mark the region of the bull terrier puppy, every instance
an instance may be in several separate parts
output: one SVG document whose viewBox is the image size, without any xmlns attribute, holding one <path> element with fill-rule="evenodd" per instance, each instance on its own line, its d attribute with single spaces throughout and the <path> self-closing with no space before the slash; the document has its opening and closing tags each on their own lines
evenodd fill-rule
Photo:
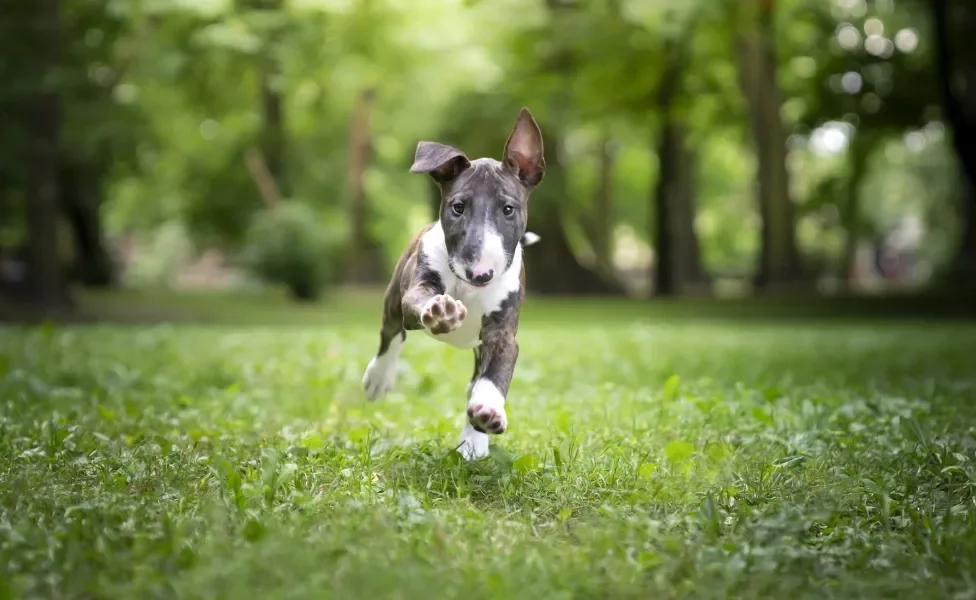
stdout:
<svg viewBox="0 0 976 600">
<path fill-rule="evenodd" d="M 524 288 L 523 247 L 534 243 L 540 238 L 526 229 L 530 194 L 543 179 L 545 168 L 542 133 L 530 112 L 523 108 L 505 145 L 501 162 L 491 158 L 470 159 L 458 148 L 429 141 L 418 142 L 411 173 L 427 173 L 439 187 L 442 197 L 438 220 L 417 233 L 400 258 L 385 293 L 379 349 L 368 364 L 362 382 L 369 402 L 380 398 L 392 388 L 396 378 L 398 358 L 408 331 L 422 330 L 435 339 L 460 349 L 473 349 L 475 369 L 467 389 L 466 421 L 456 450 L 467 460 L 488 456 L 489 434 L 503 434 L 508 426 L 505 403 L 519 351 L 516 337 Z"/>
</svg>

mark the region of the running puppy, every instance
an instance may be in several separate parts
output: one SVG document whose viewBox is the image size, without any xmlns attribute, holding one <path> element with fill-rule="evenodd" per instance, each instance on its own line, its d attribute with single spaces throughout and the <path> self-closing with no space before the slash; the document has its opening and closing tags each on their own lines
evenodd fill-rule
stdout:
<svg viewBox="0 0 976 600">
<path fill-rule="evenodd" d="M 367 366 L 362 382 L 368 399 L 372 402 L 390 390 L 395 382 L 398 357 L 408 331 L 423 330 L 435 339 L 461 349 L 474 349 L 474 372 L 467 390 L 467 418 L 457 450 L 468 460 L 488 456 L 489 434 L 503 434 L 508 425 L 504 404 L 518 355 L 517 333 L 520 307 L 524 293 L 523 247 L 536 242 L 539 237 L 526 230 L 530 192 L 542 181 L 545 170 L 542 133 L 529 111 L 523 108 L 505 145 L 502 162 L 489 158 L 470 159 L 459 149 L 433 142 L 420 141 L 410 172 L 428 174 L 439 187 L 442 199 L 438 221 L 423 228 L 414 238 L 400 258 L 385 294 L 379 350 Z"/>
</svg>

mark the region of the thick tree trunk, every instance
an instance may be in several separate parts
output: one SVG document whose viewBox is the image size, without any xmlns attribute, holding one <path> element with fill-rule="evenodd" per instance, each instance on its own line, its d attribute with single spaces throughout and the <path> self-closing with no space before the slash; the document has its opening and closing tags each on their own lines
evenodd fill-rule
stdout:
<svg viewBox="0 0 976 600">
<path fill-rule="evenodd" d="M 702 291 L 708 284 L 701 265 L 699 241 L 694 226 L 696 210 L 694 182 L 695 164 L 694 153 L 688 148 L 686 132 L 682 126 L 667 118 L 663 125 L 658 146 L 659 166 L 659 177 L 654 196 L 655 216 L 655 227 L 654 294 L 658 296 L 673 296 Z"/>
<path fill-rule="evenodd" d="M 675 155 L 676 143 L 676 131 L 669 117 L 665 116 L 659 136 L 658 147 L 658 180 L 654 193 L 654 229 L 653 294 L 657 296 L 671 296 L 677 293 L 677 275 L 675 267 L 675 248 L 672 225 L 673 219 L 672 208 L 676 201 L 674 197 L 678 194 L 677 169 L 676 164 L 681 158 Z"/>
<path fill-rule="evenodd" d="M 696 285 L 700 287 L 704 281 L 698 241 L 694 226 L 696 210 L 694 181 L 695 177 L 695 158 L 688 146 L 686 129 L 672 116 L 673 104 L 679 90 L 686 59 L 684 46 L 675 47 L 669 43 L 665 48 L 669 59 L 658 90 L 657 108 L 661 121 L 657 150 L 659 176 L 653 195 L 655 258 L 653 265 L 653 294 L 659 296 L 673 296 L 689 292 Z"/>
<path fill-rule="evenodd" d="M 58 63 L 60 35 L 59 0 L 36 0 L 37 19 L 35 29 L 37 42 L 35 56 L 39 64 L 38 90 L 30 112 L 31 147 L 27 204 L 27 217 L 30 257 L 28 274 L 31 298 L 41 309 L 54 308 L 70 304 L 60 259 L 57 233 L 59 184 L 58 177 L 58 160 L 61 113 L 59 92 L 49 88 L 48 76 Z"/>
<path fill-rule="evenodd" d="M 802 270 L 795 236 L 795 210 L 790 197 L 789 178 L 786 162 L 786 133 L 780 117 L 781 101 L 777 78 L 777 63 L 773 47 L 772 14 L 775 7 L 775 0 L 761 0 L 759 24 L 751 30 L 740 35 L 737 41 L 740 64 L 740 84 L 747 103 L 758 161 L 759 204 L 762 221 L 761 240 L 761 254 L 755 284 L 761 289 L 792 283 L 802 278 Z"/>
<path fill-rule="evenodd" d="M 99 211 L 101 188 L 100 175 L 80 164 L 69 164 L 65 161 L 60 172 L 61 207 L 72 230 L 74 246 L 74 276 L 84 284 L 93 287 L 105 287 L 115 284 L 115 270 L 113 262 L 105 248 Z"/>
<path fill-rule="evenodd" d="M 949 271 L 950 283 L 953 287 L 971 289 L 976 288 L 976 52 L 963 40 L 970 40 L 976 33 L 976 10 L 969 1 L 932 0 L 930 4 L 932 8 L 936 42 L 936 66 L 938 70 L 945 113 L 952 130 L 952 140 L 964 177 L 960 210 L 962 234 Z M 962 87 L 962 92 L 954 88 L 954 84 Z"/>
<path fill-rule="evenodd" d="M 381 283 L 384 277 L 382 260 L 379 246 L 374 242 L 368 230 L 369 218 L 368 199 L 364 191 L 363 178 L 368 165 L 370 149 L 370 121 L 375 93 L 372 89 L 366 89 L 361 94 L 350 125 L 346 185 L 346 195 L 350 224 L 350 236 L 345 277 L 345 282 L 362 284 Z"/>
</svg>

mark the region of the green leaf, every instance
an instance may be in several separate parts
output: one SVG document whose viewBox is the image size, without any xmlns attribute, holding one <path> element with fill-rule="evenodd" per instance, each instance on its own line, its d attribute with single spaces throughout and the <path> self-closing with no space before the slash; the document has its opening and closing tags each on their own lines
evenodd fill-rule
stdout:
<svg viewBox="0 0 976 600">
<path fill-rule="evenodd" d="M 492 444 L 489 449 L 489 454 L 494 460 L 497 465 L 504 470 L 511 470 L 514 460 L 514 459 L 511 453 L 502 447 L 496 444 Z"/>
<path fill-rule="evenodd" d="M 242 535 L 246 541 L 253 543 L 257 542 L 264 538 L 266 533 L 266 529 L 264 525 L 255 519 L 252 518 L 247 521 L 242 531 Z"/>
<path fill-rule="evenodd" d="M 712 462 L 720 462 L 726 457 L 727 453 L 721 443 L 709 443 L 706 449 L 706 455 Z"/>
<path fill-rule="evenodd" d="M 760 407 L 754 407 L 751 412 L 752 416 L 758 421 L 766 425 L 770 426 L 774 426 L 774 421 L 767 410 L 767 409 Z"/>
<path fill-rule="evenodd" d="M 667 402 L 673 401 L 676 397 L 680 383 L 680 379 L 678 375 L 674 374 L 667 379 L 663 387 L 663 399 Z"/>
<path fill-rule="evenodd" d="M 778 459 L 773 462 L 773 466 L 779 468 L 788 468 L 798 466 L 806 460 L 806 456 L 800 455 L 796 455 Z"/>
<path fill-rule="evenodd" d="M 527 454 L 519 457 L 514 461 L 513 466 L 514 470 L 520 475 L 524 475 L 529 472 L 538 469 L 540 461 L 535 455 Z"/>
<path fill-rule="evenodd" d="M 668 460 L 676 464 L 688 460 L 692 455 L 694 451 L 694 447 L 691 443 L 683 441 L 672 441 L 667 444 L 665 448 L 665 454 Z"/>
<path fill-rule="evenodd" d="M 320 449 L 324 447 L 324 442 L 321 436 L 317 434 L 314 434 L 306 438 L 305 438 L 300 442 L 303 447 L 313 450 L 316 449 Z"/>
<path fill-rule="evenodd" d="M 267 486 L 272 485 L 276 477 L 278 471 L 279 459 L 277 451 L 272 448 L 265 448 L 262 453 L 263 458 L 262 465 L 262 483 Z"/>
<path fill-rule="evenodd" d="M 926 437 L 917 420 L 911 419 L 899 418 L 899 426 L 903 436 L 908 440 L 917 444 L 927 445 Z"/>
<path fill-rule="evenodd" d="M 656 463 L 646 462 L 641 464 L 638 470 L 638 476 L 643 479 L 649 479 L 657 469 Z"/>
<path fill-rule="evenodd" d="M 572 514 L 572 510 L 568 507 L 562 507 L 558 514 L 559 520 L 562 522 L 566 522 L 570 518 Z"/>
<path fill-rule="evenodd" d="M 172 443 L 164 437 L 158 435 L 153 437 L 153 442 L 159 446 L 162 455 L 165 456 L 169 455 L 172 450 Z"/>
<path fill-rule="evenodd" d="M 115 421 L 115 412 L 107 408 L 102 405 L 98 405 L 98 410 L 99 414 L 103 420 L 110 422 Z"/>
</svg>

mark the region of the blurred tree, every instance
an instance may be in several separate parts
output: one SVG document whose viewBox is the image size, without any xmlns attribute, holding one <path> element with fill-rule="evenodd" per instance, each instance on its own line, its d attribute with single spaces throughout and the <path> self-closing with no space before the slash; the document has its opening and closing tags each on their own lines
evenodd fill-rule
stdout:
<svg viewBox="0 0 976 600">
<path fill-rule="evenodd" d="M 368 166 L 371 144 L 370 120 L 376 92 L 370 87 L 361 92 L 358 102 L 351 120 L 348 147 L 346 188 L 345 193 L 348 210 L 350 234 L 346 260 L 345 281 L 351 283 L 377 283 L 383 280 L 384 273 L 381 249 L 371 236 L 368 228 L 370 213 L 367 199 L 364 188 L 364 176 Z"/>
<path fill-rule="evenodd" d="M 60 4 L 59 0 L 40 0 L 34 4 L 30 31 L 33 37 L 32 51 L 36 75 L 32 83 L 33 97 L 27 110 L 30 133 L 30 159 L 27 194 L 27 219 L 30 254 L 30 260 L 27 273 L 32 300 L 43 308 L 70 304 L 59 254 L 57 217 L 59 184 L 58 159 L 61 124 L 61 98 L 56 84 L 58 80 L 57 69 L 62 47 Z"/>
<path fill-rule="evenodd" d="M 613 237 L 615 221 L 614 213 L 613 176 L 618 143 L 607 132 L 601 137 L 598 146 L 598 173 L 596 190 L 593 197 L 594 219 L 587 221 L 591 227 L 584 227 L 593 249 L 595 268 L 603 278 L 614 278 L 613 251 Z"/>
<path fill-rule="evenodd" d="M 781 117 L 782 102 L 778 78 L 778 60 L 774 39 L 774 21 L 778 0 L 750 0 L 738 4 L 738 16 L 744 23 L 737 36 L 737 46 L 740 68 L 741 91 L 747 102 L 755 147 L 758 158 L 758 188 L 760 212 L 762 217 L 760 262 L 755 284 L 760 289 L 791 283 L 802 277 L 801 263 L 796 241 L 795 217 L 786 162 L 786 144 L 787 136 Z"/>
<path fill-rule="evenodd" d="M 286 167 L 288 149 L 283 92 L 284 84 L 280 57 L 281 47 L 288 34 L 289 18 L 284 9 L 282 0 L 235 0 L 237 15 L 244 20 L 257 37 L 260 45 L 256 53 L 256 66 L 261 110 L 260 143 L 261 151 L 270 173 L 274 178 L 281 193 L 286 197 L 290 195 Z"/>
<path fill-rule="evenodd" d="M 681 91 L 681 82 L 688 62 L 689 27 L 686 35 L 681 36 L 676 43 L 665 43 L 665 65 L 658 91 L 657 110 L 661 123 L 658 133 L 657 155 L 659 162 L 658 180 L 654 194 L 655 214 L 655 230 L 654 293 L 659 296 L 672 296 L 687 292 L 690 287 L 702 284 L 704 276 L 700 260 L 699 244 L 694 225 L 696 211 L 695 190 L 696 164 L 695 155 L 689 146 L 687 128 L 675 114 L 675 99 Z"/>
<path fill-rule="evenodd" d="M 936 65 L 946 117 L 952 129 L 952 140 L 966 180 L 964 185 L 960 217 L 962 225 L 962 234 L 951 268 L 950 274 L 955 285 L 973 287 L 976 280 L 976 52 L 970 42 L 976 34 L 976 7 L 969 1 L 931 0 L 930 4 L 936 40 Z"/>
<path fill-rule="evenodd" d="M 796 53 L 793 60 L 807 76 L 791 75 L 786 88 L 801 101 L 802 111 L 797 120 L 799 130 L 809 132 L 822 128 L 847 140 L 847 164 L 833 176 L 825 179 L 803 208 L 808 213 L 829 205 L 836 206 L 845 235 L 843 266 L 849 282 L 855 274 L 857 241 L 874 237 L 878 232 L 871 231 L 864 217 L 862 185 L 869 173 L 869 161 L 877 149 L 891 139 L 899 139 L 928 125 L 938 100 L 929 91 L 937 86 L 924 45 L 919 46 L 917 35 L 919 22 L 926 20 L 924 12 L 904 6 L 896 12 L 873 5 L 862 10 L 839 11 L 810 0 L 803 0 L 797 8 L 805 9 L 812 32 L 795 41 Z M 807 61 L 816 67 L 806 72 Z M 889 38 L 900 39 L 899 45 Z"/>
</svg>

